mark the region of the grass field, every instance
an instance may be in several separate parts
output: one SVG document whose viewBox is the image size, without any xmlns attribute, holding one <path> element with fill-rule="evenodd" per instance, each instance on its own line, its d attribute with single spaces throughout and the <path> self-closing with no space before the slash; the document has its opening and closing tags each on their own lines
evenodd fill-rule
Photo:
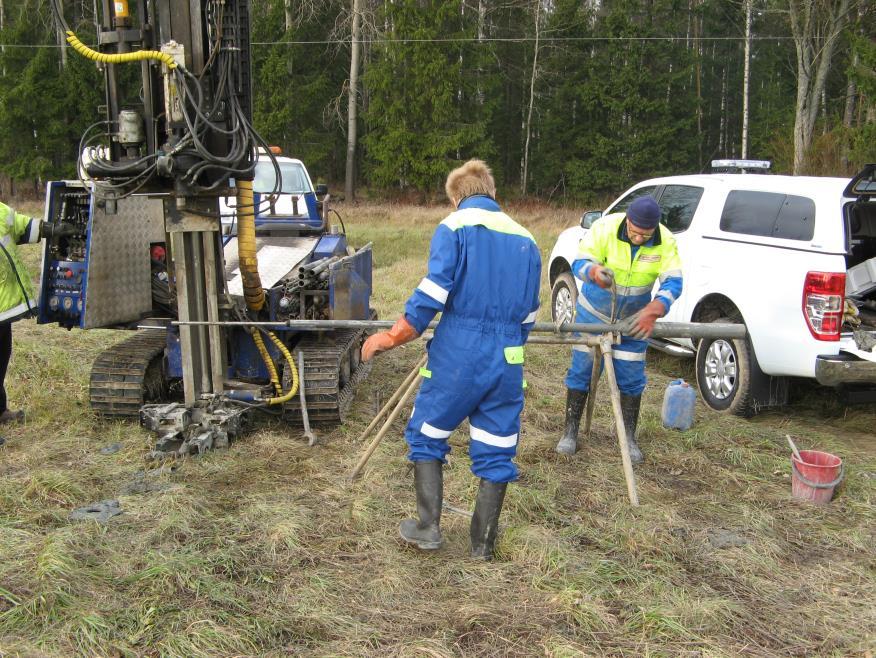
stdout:
<svg viewBox="0 0 876 658">
<path fill-rule="evenodd" d="M 746 421 L 715 414 L 698 405 L 695 427 L 683 433 L 662 429 L 658 410 L 667 381 L 678 376 L 693 378 L 690 362 L 652 356 L 640 432 L 646 463 L 637 470 L 641 508 L 628 506 L 605 390 L 598 399 L 595 438 L 571 460 L 553 453 L 562 423 L 568 348 L 532 345 L 527 352 L 527 399 L 518 461 L 523 477 L 509 489 L 494 563 L 468 560 L 468 518 L 448 511 L 442 520 L 447 545 L 437 553 L 422 554 L 401 545 L 396 524 L 414 510 L 413 480 L 407 468 L 400 421 L 353 486 L 345 479 L 363 448 L 355 439 L 423 352 L 420 341 L 381 356 L 356 398 L 351 420 L 344 427 L 318 430 L 320 443 L 308 449 L 300 430 L 262 419 L 230 449 L 161 466 L 143 461 L 152 437 L 134 424 L 96 421 L 88 409 L 87 384 L 91 360 L 122 334 L 107 331 L 71 332 L 26 321 L 14 326 L 15 353 L 7 381 L 12 404 L 28 409 L 26 425 L 3 429 L 8 440 L 0 454 L 0 654 L 28 656 L 691 656 L 869 656 L 876 652 L 876 410 L 844 407 L 825 389 L 799 388 L 791 406 Z M 423 274 L 431 231 L 446 211 L 402 206 L 341 208 L 353 243 L 375 242 L 375 305 L 382 318 L 394 319 Z M 847 478 L 833 504 L 822 509 L 791 500 L 786 433 L 796 437 L 799 445 L 839 453 L 847 463 Z M 454 449 L 445 476 L 446 500 L 454 508 L 470 509 L 477 486 L 466 457 L 467 432 L 463 427 L 450 438 Z M 576 221 L 575 212 L 523 207 L 514 214 L 535 233 L 546 259 L 558 231 Z M 119 500 L 123 513 L 104 524 L 68 520 L 71 509 L 106 498 Z M 35 272 L 39 254 L 31 247 L 25 256 Z M 100 454 L 101 447 L 121 443 L 115 455 Z M 541 320 L 550 317 L 545 283 Z"/>
</svg>

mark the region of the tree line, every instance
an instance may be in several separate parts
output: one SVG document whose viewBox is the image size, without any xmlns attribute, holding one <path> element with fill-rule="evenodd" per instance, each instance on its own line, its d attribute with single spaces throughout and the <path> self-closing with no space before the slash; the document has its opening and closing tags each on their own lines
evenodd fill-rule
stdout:
<svg viewBox="0 0 876 658">
<path fill-rule="evenodd" d="M 615 194 L 633 182 L 649 176 L 707 171 L 711 159 L 738 157 L 771 159 L 774 172 L 846 175 L 876 157 L 876 6 L 859 0 L 251 0 L 253 105 L 256 128 L 288 155 L 301 158 L 316 178 L 346 185 L 347 193 L 433 197 L 453 163 L 479 156 L 492 164 L 503 195 L 554 200 L 594 200 Z M 0 0 L 0 170 L 3 195 L 39 187 L 45 180 L 73 177 L 78 142 L 85 128 L 102 118 L 103 74 L 92 63 L 62 49 L 47 5 L 37 0 Z M 95 43 L 94 4 L 77 0 L 65 5 L 65 18 L 85 42 Z"/>
</svg>

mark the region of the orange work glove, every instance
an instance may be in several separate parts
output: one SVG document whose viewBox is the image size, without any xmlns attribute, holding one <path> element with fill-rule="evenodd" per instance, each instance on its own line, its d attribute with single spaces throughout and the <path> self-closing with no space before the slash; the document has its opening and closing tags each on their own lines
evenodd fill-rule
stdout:
<svg viewBox="0 0 876 658">
<path fill-rule="evenodd" d="M 378 354 L 409 342 L 417 338 L 419 334 L 416 330 L 406 319 L 403 314 L 389 331 L 380 332 L 373 335 L 368 338 L 363 345 L 362 350 L 362 361 L 366 362 Z"/>
<path fill-rule="evenodd" d="M 665 314 L 665 306 L 660 300 L 652 300 L 649 304 L 633 315 L 621 322 L 621 333 L 636 339 L 642 340 L 649 338 L 652 332 L 657 319 Z"/>
<path fill-rule="evenodd" d="M 588 271 L 588 276 L 595 284 L 601 288 L 606 289 L 610 287 L 614 281 L 614 273 L 612 269 L 601 265 L 593 265 Z"/>
</svg>

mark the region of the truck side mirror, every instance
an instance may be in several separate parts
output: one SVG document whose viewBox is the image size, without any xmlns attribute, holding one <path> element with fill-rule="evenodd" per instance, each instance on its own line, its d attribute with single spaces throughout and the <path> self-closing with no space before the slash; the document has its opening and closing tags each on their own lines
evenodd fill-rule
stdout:
<svg viewBox="0 0 876 658">
<path fill-rule="evenodd" d="M 324 196 L 328 194 L 329 190 L 327 184 L 317 184 L 315 187 L 315 194 L 318 196 Z"/>
<path fill-rule="evenodd" d="M 582 228 L 589 229 L 595 221 L 599 219 L 603 215 L 602 211 L 587 211 L 582 215 L 580 224 Z"/>
</svg>

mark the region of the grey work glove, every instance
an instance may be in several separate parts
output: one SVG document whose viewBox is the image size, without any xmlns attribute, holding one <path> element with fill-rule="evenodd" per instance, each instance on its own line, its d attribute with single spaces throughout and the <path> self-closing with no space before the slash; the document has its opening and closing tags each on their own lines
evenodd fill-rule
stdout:
<svg viewBox="0 0 876 658">
<path fill-rule="evenodd" d="M 621 334 L 639 340 L 644 340 L 650 337 L 657 319 L 665 314 L 665 307 L 659 300 L 653 300 L 639 311 L 628 317 L 618 323 Z"/>
<path fill-rule="evenodd" d="M 588 272 L 590 278 L 598 287 L 605 289 L 610 288 L 613 283 L 615 278 L 613 270 L 607 267 L 600 265 L 594 265 Z"/>
<path fill-rule="evenodd" d="M 76 232 L 76 228 L 71 224 L 62 222 L 57 224 L 46 222 L 45 221 L 40 223 L 40 237 L 51 240 L 72 235 Z"/>
</svg>

